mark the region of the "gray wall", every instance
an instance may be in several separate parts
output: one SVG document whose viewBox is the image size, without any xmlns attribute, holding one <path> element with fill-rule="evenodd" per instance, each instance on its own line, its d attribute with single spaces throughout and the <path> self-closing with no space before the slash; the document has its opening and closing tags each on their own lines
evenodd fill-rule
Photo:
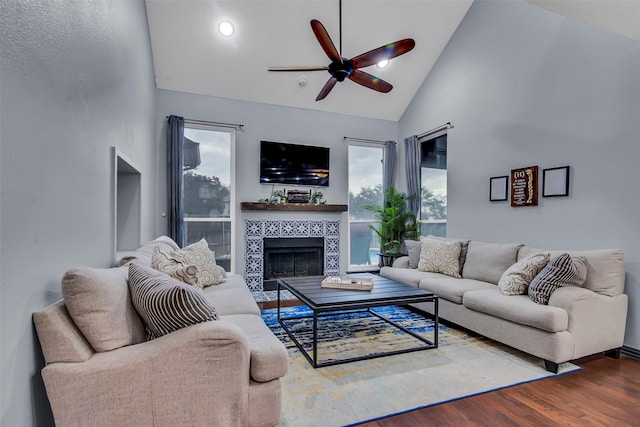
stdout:
<svg viewBox="0 0 640 427">
<path fill-rule="evenodd" d="M 640 153 L 640 43 L 561 16 L 520 1 L 496 1 L 476 0 L 399 123 L 402 137 L 424 131 L 449 121 L 455 124 L 448 137 L 448 191 L 449 235 L 499 242 L 521 242 L 539 247 L 557 249 L 623 248 L 625 252 L 626 288 L 630 301 L 625 344 L 636 349 L 640 348 L 640 258 L 638 214 L 640 207 L 637 172 Z M 508 202 L 488 202 L 489 177 L 508 175 L 511 169 L 538 164 L 542 183 L 542 168 L 571 165 L 570 197 L 540 198 L 538 207 L 511 208 Z"/>
<path fill-rule="evenodd" d="M 255 202 L 270 195 L 271 185 L 259 184 L 259 143 L 261 139 L 330 147 L 330 186 L 322 191 L 328 203 L 337 204 L 348 204 L 347 182 L 347 145 L 343 141 L 344 136 L 378 140 L 395 140 L 398 133 L 398 123 L 394 122 L 306 110 L 163 90 L 159 90 L 157 100 L 157 132 L 158 146 L 162 147 L 158 155 L 158 165 L 166 164 L 165 150 L 166 144 L 166 116 L 172 114 L 190 119 L 242 124 L 244 128 L 236 133 L 236 163 L 237 177 L 236 208 L 238 212 L 238 220 L 236 224 L 236 272 L 244 273 L 244 218 L 253 217 L 250 212 L 239 211 L 239 202 Z M 167 210 L 164 188 L 159 188 L 157 214 L 158 234 L 167 233 L 166 220 L 160 215 Z M 314 219 L 343 219 L 343 232 L 346 232 L 346 213 L 340 216 L 313 215 Z M 166 182 L 165 168 L 160 167 L 157 182 Z M 341 253 L 346 254 L 347 242 L 345 238 L 341 242 Z M 303 213 L 295 213 L 296 217 L 310 219 L 312 215 Z M 278 215 L 270 213 L 272 217 L 293 217 L 294 213 Z M 341 260 L 343 270 L 347 267 L 347 259 L 344 255 Z"/>
<path fill-rule="evenodd" d="M 150 216 L 155 202 L 155 89 L 144 1 L 28 1 L 3 0 L 0 4 L 1 90 L 0 154 L 1 214 L 0 224 L 1 396 L 0 426 L 51 425 L 52 419 L 39 373 L 43 362 L 31 318 L 33 312 L 60 298 L 60 279 L 66 270 L 76 265 L 107 267 L 112 263 L 112 199 L 111 145 L 117 147 L 143 172 L 143 238 L 150 239 L 155 231 L 154 217 Z"/>
</svg>

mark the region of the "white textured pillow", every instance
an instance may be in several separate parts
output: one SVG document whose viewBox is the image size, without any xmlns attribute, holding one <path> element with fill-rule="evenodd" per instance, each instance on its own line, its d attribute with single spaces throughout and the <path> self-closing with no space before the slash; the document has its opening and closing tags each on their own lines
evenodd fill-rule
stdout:
<svg viewBox="0 0 640 427">
<path fill-rule="evenodd" d="M 224 270 L 218 268 L 215 259 L 215 254 L 209 250 L 207 241 L 204 238 L 199 241 L 188 246 L 180 250 L 175 250 L 170 253 L 163 252 L 162 250 L 154 251 L 155 262 L 152 260 L 153 267 L 163 272 L 171 266 L 180 265 L 184 267 L 189 266 L 193 266 L 197 267 L 197 286 L 201 287 L 205 287 L 222 283 L 225 277 Z"/>
<path fill-rule="evenodd" d="M 194 265 L 184 265 L 180 262 L 177 262 L 171 255 L 161 251 L 159 247 L 155 247 L 154 250 L 151 264 L 153 268 L 166 274 L 177 280 L 179 280 L 185 283 L 202 288 L 202 286 L 198 282 L 198 268 Z"/>
<path fill-rule="evenodd" d="M 505 295 L 523 295 L 527 294 L 527 289 L 530 283 L 537 274 L 548 264 L 550 257 L 550 253 L 538 253 L 523 259 L 517 262 L 507 269 L 502 275 L 498 283 L 499 290 Z"/>
<path fill-rule="evenodd" d="M 164 273 L 148 267 L 131 263 L 129 267 L 129 286 L 131 293 L 131 298 L 134 306 L 146 326 L 148 339 L 158 338 L 169 333 L 194 324 L 218 319 L 216 310 L 204 297 L 201 290 L 174 279 Z"/>
<path fill-rule="evenodd" d="M 418 265 L 418 271 L 441 273 L 456 278 L 461 278 L 459 271 L 459 260 L 461 248 L 461 241 L 448 241 L 425 238 L 420 236 L 421 246 L 420 259 Z"/>
</svg>

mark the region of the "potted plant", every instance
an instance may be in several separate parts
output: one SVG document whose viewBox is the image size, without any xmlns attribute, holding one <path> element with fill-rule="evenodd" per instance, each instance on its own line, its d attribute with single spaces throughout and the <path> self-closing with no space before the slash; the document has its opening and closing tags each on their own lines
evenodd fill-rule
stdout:
<svg viewBox="0 0 640 427">
<path fill-rule="evenodd" d="M 392 186 L 385 191 L 383 206 L 369 205 L 365 206 L 365 209 L 373 212 L 379 224 L 369 226 L 379 237 L 382 261 L 381 265 L 387 265 L 395 257 L 401 253 L 401 249 L 402 243 L 405 238 L 414 238 L 418 236 L 417 222 L 414 214 L 408 210 L 408 202 L 415 196 L 409 196 L 404 193 L 399 192 Z"/>
</svg>

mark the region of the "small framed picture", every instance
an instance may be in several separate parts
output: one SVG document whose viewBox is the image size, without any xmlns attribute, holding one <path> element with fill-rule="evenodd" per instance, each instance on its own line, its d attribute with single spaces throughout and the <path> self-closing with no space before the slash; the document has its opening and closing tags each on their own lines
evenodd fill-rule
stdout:
<svg viewBox="0 0 640 427">
<path fill-rule="evenodd" d="M 496 177 L 490 177 L 490 194 L 489 201 L 507 201 L 508 195 L 508 176 L 500 176 Z"/>
<path fill-rule="evenodd" d="M 564 166 L 555 168 L 543 169 L 543 197 L 548 197 L 569 196 L 569 166 Z"/>
</svg>

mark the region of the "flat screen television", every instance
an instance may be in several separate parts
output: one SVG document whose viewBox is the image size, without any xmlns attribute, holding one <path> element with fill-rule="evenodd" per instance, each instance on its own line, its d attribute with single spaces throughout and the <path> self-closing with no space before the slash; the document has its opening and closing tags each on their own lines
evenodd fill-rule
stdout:
<svg viewBox="0 0 640 427">
<path fill-rule="evenodd" d="M 260 150 L 260 183 L 277 184 L 320 186 L 325 187 L 329 185 L 329 167 L 330 151 L 328 147 L 311 146 L 279 142 L 261 141 Z"/>
</svg>

